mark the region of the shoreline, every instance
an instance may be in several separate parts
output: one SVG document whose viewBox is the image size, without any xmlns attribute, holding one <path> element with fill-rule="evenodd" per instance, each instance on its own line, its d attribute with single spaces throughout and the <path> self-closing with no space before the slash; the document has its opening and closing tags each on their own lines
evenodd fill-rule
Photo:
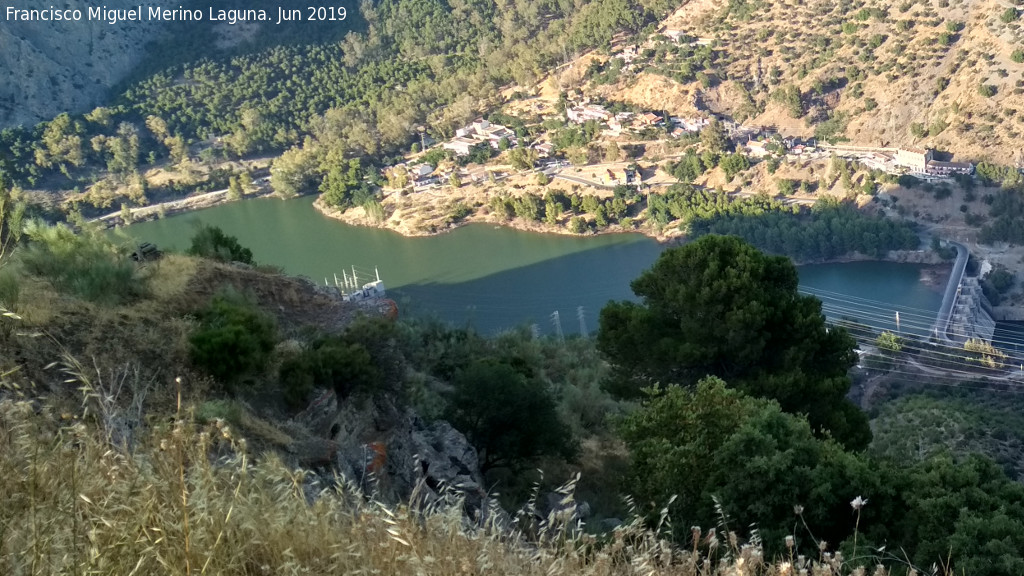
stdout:
<svg viewBox="0 0 1024 576">
<path fill-rule="evenodd" d="M 627 230 L 617 225 L 601 231 L 576 234 L 569 231 L 563 226 L 553 225 L 537 222 L 526 222 L 519 218 L 503 221 L 478 212 L 456 222 L 450 222 L 446 226 L 437 228 L 433 231 L 412 229 L 393 222 L 391 215 L 382 222 L 372 221 L 363 208 L 352 208 L 344 211 L 325 206 L 318 197 L 312 205 L 316 211 L 325 216 L 339 221 L 347 225 L 388 230 L 409 238 L 434 236 L 447 233 L 467 224 L 487 224 L 529 233 L 548 234 L 583 238 L 594 236 L 614 234 L 641 234 L 666 248 L 685 244 L 688 240 L 688 236 L 674 228 L 675 234 L 658 234 L 644 227 Z M 882 258 L 855 252 L 837 258 L 804 260 L 791 259 L 797 266 L 869 261 L 875 261 L 930 265 L 934 266 L 952 263 L 942 259 L 933 251 L 926 249 L 889 251 Z"/>
<path fill-rule="evenodd" d="M 621 234 L 641 234 L 664 246 L 685 244 L 686 236 L 680 232 L 675 234 L 655 234 L 650 229 L 642 228 L 625 229 L 620 225 L 611 226 L 601 231 L 592 231 L 582 234 L 573 233 L 561 225 L 551 225 L 535 221 L 529 222 L 519 218 L 508 220 L 500 220 L 488 214 L 482 214 L 478 211 L 455 222 L 438 222 L 430 227 L 413 228 L 401 219 L 394 221 L 394 211 L 381 223 L 371 219 L 362 207 L 352 208 L 344 211 L 324 205 L 319 197 L 311 204 L 316 211 L 323 215 L 348 225 L 389 230 L 407 238 L 426 237 L 448 233 L 467 224 L 487 224 L 529 233 L 546 234 L 583 238 L 602 235 Z"/>
<path fill-rule="evenodd" d="M 121 210 L 88 220 L 89 224 L 99 224 L 106 229 L 159 219 L 168 216 L 195 211 L 232 202 L 265 197 L 273 195 L 269 189 L 262 187 L 258 191 L 244 195 L 240 198 L 234 199 L 229 198 L 227 189 L 215 191 L 150 205 L 133 208 L 129 207 L 130 220 L 126 222 L 123 218 Z"/>
<path fill-rule="evenodd" d="M 669 228 L 670 234 L 656 232 L 647 227 L 624 229 L 618 224 L 599 231 L 592 231 L 582 234 L 571 233 L 563 225 L 552 225 L 515 218 L 508 220 L 499 220 L 488 213 L 481 214 L 479 209 L 471 215 L 456 222 L 449 221 L 440 226 L 416 229 L 407 225 L 401 220 L 393 221 L 394 211 L 382 222 L 373 221 L 362 208 L 352 208 L 344 211 L 326 207 L 318 196 L 311 205 L 320 214 L 348 225 L 388 230 L 408 238 L 435 236 L 451 232 L 467 224 L 487 224 L 523 232 L 583 238 L 613 234 L 641 234 L 666 248 L 686 244 L 688 236 L 674 228 Z M 166 216 L 182 214 L 233 202 L 272 196 L 273 192 L 265 187 L 237 199 L 228 199 L 228 190 L 220 190 L 137 208 L 131 211 L 131 221 L 123 222 L 121 210 L 89 220 L 89 223 L 100 223 L 105 229 L 158 219 Z M 855 252 L 833 259 L 792 260 L 797 266 L 869 261 L 877 261 L 932 265 L 949 264 L 930 249 L 891 251 L 880 258 Z"/>
</svg>

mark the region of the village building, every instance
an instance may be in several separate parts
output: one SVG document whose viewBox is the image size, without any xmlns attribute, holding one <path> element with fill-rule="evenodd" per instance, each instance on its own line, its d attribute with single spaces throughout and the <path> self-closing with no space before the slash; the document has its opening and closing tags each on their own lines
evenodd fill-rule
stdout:
<svg viewBox="0 0 1024 576">
<path fill-rule="evenodd" d="M 686 36 L 685 31 L 678 29 L 665 29 L 661 34 L 674 42 L 679 42 L 680 38 L 684 37 Z"/>
<path fill-rule="evenodd" d="M 436 169 L 431 165 L 426 163 L 422 163 L 408 169 L 410 177 L 414 178 L 426 176 L 430 175 Z"/>
<path fill-rule="evenodd" d="M 671 120 L 673 124 L 678 126 L 688 132 L 699 132 L 711 122 L 708 119 L 699 117 L 689 118 L 672 117 Z"/>
<path fill-rule="evenodd" d="M 596 120 L 602 122 L 606 122 L 614 116 L 602 106 L 591 104 L 581 106 L 577 106 L 566 110 L 566 114 L 569 121 L 579 124 L 592 120 Z"/>
<path fill-rule="evenodd" d="M 538 152 L 538 156 L 542 158 L 551 156 L 555 148 L 553 144 L 549 142 L 545 142 L 541 143 L 537 143 L 532 146 Z"/>
<path fill-rule="evenodd" d="M 645 126 L 653 126 L 663 122 L 662 116 L 651 112 L 645 112 L 645 113 L 637 115 L 636 120 L 640 125 Z"/>
<path fill-rule="evenodd" d="M 972 163 L 938 161 L 934 160 L 930 160 L 927 164 L 926 171 L 927 174 L 937 176 L 950 176 L 956 174 L 962 174 L 969 175 L 973 173 L 974 167 Z"/>
<path fill-rule="evenodd" d="M 906 149 L 897 149 L 894 159 L 894 163 L 898 166 L 906 167 L 910 172 L 923 174 L 927 173 L 927 165 L 929 161 L 933 160 L 933 153 L 931 150 L 919 148 L 910 148 Z"/>
<path fill-rule="evenodd" d="M 451 150 L 461 157 L 469 154 L 473 146 L 479 143 L 474 140 L 464 137 L 457 137 L 445 143 L 441 146 L 447 150 Z"/>
<path fill-rule="evenodd" d="M 859 161 L 864 165 L 870 169 L 879 170 L 886 172 L 890 171 L 892 166 L 893 160 L 892 156 L 879 152 L 873 152 L 859 157 Z"/>
<path fill-rule="evenodd" d="M 770 154 L 770 152 L 767 148 L 768 142 L 756 140 L 750 140 L 746 143 L 746 147 L 749 152 L 749 155 L 758 158 L 762 158 Z"/>
<path fill-rule="evenodd" d="M 486 143 L 495 149 L 499 149 L 501 140 L 506 139 L 512 147 L 519 143 L 514 131 L 502 125 L 491 123 L 483 118 L 479 118 L 471 124 L 463 128 L 456 130 L 456 137 L 442 145 L 444 149 L 453 151 L 460 156 L 468 155 L 473 147 L 481 143 Z"/>
</svg>

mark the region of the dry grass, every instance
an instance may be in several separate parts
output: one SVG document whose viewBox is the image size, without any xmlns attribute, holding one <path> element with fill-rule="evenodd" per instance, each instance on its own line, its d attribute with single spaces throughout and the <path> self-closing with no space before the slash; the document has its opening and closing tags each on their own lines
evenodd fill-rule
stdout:
<svg viewBox="0 0 1024 576">
<path fill-rule="evenodd" d="M 569 518 L 573 506 L 570 486 L 566 493 L 567 514 L 498 526 L 501 515 L 491 513 L 482 525 L 467 521 L 458 498 L 416 506 L 387 506 L 337 480 L 328 485 L 306 472 L 287 469 L 276 456 L 250 457 L 243 441 L 222 421 L 201 428 L 183 407 L 172 422 L 139 437 L 133 448 L 114 448 L 102 428 L 111 407 L 103 408 L 103 392 L 89 388 L 84 418 L 60 414 L 26 401 L 6 399 L 0 405 L 0 565 L 0 573 L 7 575 L 78 574 L 208 574 L 567 575 L 659 574 L 692 576 L 718 574 L 835 574 L 844 572 L 836 559 L 820 564 L 765 563 L 757 546 L 736 546 L 734 534 L 721 539 L 712 532 L 696 539 L 692 550 L 675 548 L 657 535 L 669 526 L 665 517 L 656 532 L 645 528 L 637 519 L 602 539 L 582 534 Z"/>
<path fill-rule="evenodd" d="M 196 273 L 198 267 L 196 259 L 178 254 L 167 254 L 150 265 L 155 269 L 149 280 L 149 289 L 151 294 L 156 300 L 163 301 L 176 297 L 184 292 L 189 282 Z"/>
</svg>

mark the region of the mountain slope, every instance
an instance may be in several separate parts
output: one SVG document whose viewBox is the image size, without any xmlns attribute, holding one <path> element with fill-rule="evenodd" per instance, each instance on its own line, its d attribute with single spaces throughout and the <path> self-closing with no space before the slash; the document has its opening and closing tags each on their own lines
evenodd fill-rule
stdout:
<svg viewBox="0 0 1024 576">
<path fill-rule="evenodd" d="M 772 125 L 795 135 L 811 135 L 815 127 L 834 117 L 845 136 L 857 144 L 928 147 L 948 151 L 967 160 L 1014 164 L 1021 160 L 1021 138 L 1024 128 L 1024 59 L 1021 14 L 1003 0 L 923 0 L 892 3 L 875 0 L 826 0 L 757 2 L 749 0 L 697 0 L 684 5 L 661 24 L 660 32 L 681 31 L 686 37 L 712 39 L 712 56 L 675 54 L 653 44 L 657 51 L 644 74 L 655 69 L 698 92 L 697 98 L 710 108 L 760 125 Z M 793 86 L 801 91 L 800 111 L 787 107 L 781 90 Z M 628 80 L 618 86 L 629 98 Z"/>
<path fill-rule="evenodd" d="M 83 21 L 57 22 L 6 22 L 0 29 L 0 128 L 20 124 L 31 125 L 65 111 L 83 111 L 103 102 L 110 88 L 128 74 L 144 54 L 144 45 L 161 38 L 167 27 L 159 22 L 125 22 L 112 25 L 107 22 L 89 21 L 85 15 L 88 4 L 79 0 L 72 0 L 67 7 L 83 10 Z M 104 4 L 111 9 L 124 9 L 139 5 L 131 0 L 109 0 Z M 158 0 L 148 5 L 170 7 L 171 0 Z"/>
</svg>

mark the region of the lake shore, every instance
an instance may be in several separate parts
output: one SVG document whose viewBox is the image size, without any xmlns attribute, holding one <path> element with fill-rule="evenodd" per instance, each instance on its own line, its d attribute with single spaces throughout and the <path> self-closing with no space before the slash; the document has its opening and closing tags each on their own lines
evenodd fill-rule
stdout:
<svg viewBox="0 0 1024 576">
<path fill-rule="evenodd" d="M 129 208 L 127 223 L 123 211 L 114 212 L 89 220 L 90 224 L 98 224 L 105 229 L 158 219 L 166 216 L 195 211 L 231 202 L 254 198 L 265 197 L 273 195 L 267 186 L 255 192 L 247 194 L 240 198 L 230 198 L 228 190 L 220 190 L 141 207 Z"/>
<path fill-rule="evenodd" d="M 664 245 L 676 245 L 685 242 L 685 234 L 673 228 L 659 233 L 645 226 L 628 228 L 615 224 L 599 231 L 589 231 L 580 235 L 569 231 L 565 224 L 569 216 L 564 214 L 555 225 L 520 218 L 504 219 L 491 212 L 487 206 L 483 205 L 464 218 L 453 220 L 449 217 L 450 210 L 458 203 L 465 203 L 469 199 L 463 196 L 449 201 L 443 206 L 409 202 L 384 202 L 385 220 L 372 218 L 362 206 L 342 211 L 326 205 L 318 198 L 313 204 L 314 208 L 323 215 L 349 225 L 390 230 L 407 237 L 424 237 L 447 233 L 467 224 L 476 223 L 488 224 L 531 233 L 584 237 L 613 234 L 642 234 Z"/>
<path fill-rule="evenodd" d="M 484 206 L 463 219 L 456 221 L 447 220 L 435 211 L 432 219 L 423 219 L 423 212 L 413 212 L 403 205 L 389 208 L 385 204 L 385 219 L 381 221 L 373 218 L 361 207 L 342 210 L 327 206 L 318 198 L 313 204 L 314 209 L 325 216 L 335 219 L 349 225 L 390 230 L 407 237 L 422 237 L 443 234 L 470 223 L 484 223 L 526 232 L 581 237 L 615 234 L 642 234 L 667 247 L 685 244 L 688 238 L 686 234 L 676 228 L 657 231 L 646 225 L 628 229 L 616 224 L 601 230 L 578 234 L 569 231 L 564 224 L 551 225 L 546 223 L 516 218 L 505 220 L 492 213 Z M 881 257 L 854 252 L 834 259 L 793 259 L 796 265 L 838 263 L 865 261 L 885 261 L 903 263 L 938 265 L 950 264 L 931 249 L 889 251 Z M 413 221 L 410 214 L 421 216 L 419 220 Z"/>
<path fill-rule="evenodd" d="M 569 216 L 563 215 L 555 225 L 520 218 L 504 219 L 491 212 L 485 204 L 464 218 L 454 221 L 448 215 L 455 204 L 482 201 L 478 194 L 458 196 L 440 204 L 414 200 L 412 195 L 403 197 L 394 194 L 386 198 L 384 206 L 385 218 L 382 222 L 372 217 L 361 207 L 341 210 L 327 206 L 319 197 L 312 204 L 315 210 L 321 214 L 349 225 L 390 230 L 406 237 L 427 237 L 446 233 L 470 223 L 482 223 L 530 233 L 582 237 L 616 234 L 642 234 L 667 247 L 685 244 L 687 235 L 674 227 L 658 229 L 645 225 L 627 228 L 615 223 L 601 230 L 577 234 L 568 230 L 565 223 Z M 226 189 L 136 208 L 130 210 L 130 221 L 125 224 L 122 211 L 113 212 L 89 221 L 108 228 L 157 219 L 172 215 L 199 210 L 231 202 L 273 196 L 269 186 L 263 186 L 257 191 L 238 198 L 230 198 Z M 892 250 L 881 258 L 854 252 L 838 258 L 825 259 L 793 260 L 798 265 L 874 261 L 938 265 L 947 264 L 933 250 Z"/>
</svg>

